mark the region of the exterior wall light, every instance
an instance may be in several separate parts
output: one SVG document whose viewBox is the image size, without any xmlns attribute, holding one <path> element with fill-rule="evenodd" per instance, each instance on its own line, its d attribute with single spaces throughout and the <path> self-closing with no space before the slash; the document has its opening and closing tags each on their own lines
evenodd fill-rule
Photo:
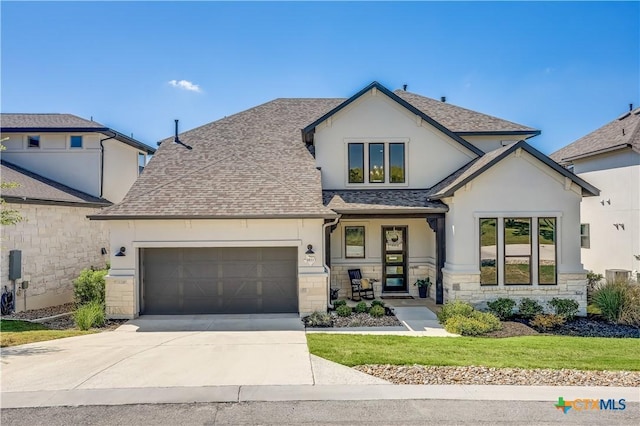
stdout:
<svg viewBox="0 0 640 426">
<path fill-rule="evenodd" d="M 114 255 L 117 257 L 121 257 L 126 256 L 125 254 L 126 248 L 124 247 L 120 247 L 119 251 Z"/>
<path fill-rule="evenodd" d="M 308 245 L 307 246 L 307 250 L 305 254 L 305 257 L 304 261 L 308 266 L 312 266 L 315 262 L 316 261 L 315 254 L 313 250 L 313 246 L 310 244 Z"/>
</svg>

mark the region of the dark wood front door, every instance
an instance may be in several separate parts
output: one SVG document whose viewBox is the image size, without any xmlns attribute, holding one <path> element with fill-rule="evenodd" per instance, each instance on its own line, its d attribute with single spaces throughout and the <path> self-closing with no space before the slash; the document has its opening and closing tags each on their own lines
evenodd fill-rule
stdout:
<svg viewBox="0 0 640 426">
<path fill-rule="evenodd" d="M 407 292 L 407 248 L 407 226 L 395 226 L 393 227 L 382 227 L 382 234 L 383 274 L 383 292 Z"/>
</svg>

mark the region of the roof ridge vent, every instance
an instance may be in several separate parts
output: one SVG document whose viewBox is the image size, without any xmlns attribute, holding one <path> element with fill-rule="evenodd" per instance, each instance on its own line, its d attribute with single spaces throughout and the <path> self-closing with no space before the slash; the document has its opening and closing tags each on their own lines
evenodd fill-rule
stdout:
<svg viewBox="0 0 640 426">
<path fill-rule="evenodd" d="M 619 117 L 618 118 L 619 121 L 623 120 L 631 115 L 631 112 L 627 112 L 625 113 Z"/>
</svg>

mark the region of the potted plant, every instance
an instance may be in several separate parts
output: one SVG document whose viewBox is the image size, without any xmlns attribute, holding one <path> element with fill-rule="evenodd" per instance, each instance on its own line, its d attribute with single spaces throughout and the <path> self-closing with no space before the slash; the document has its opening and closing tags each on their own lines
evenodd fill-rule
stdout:
<svg viewBox="0 0 640 426">
<path fill-rule="evenodd" d="M 419 292 L 419 296 L 420 298 L 424 298 L 428 297 L 429 291 L 430 288 L 432 284 L 429 277 L 423 279 L 419 279 L 413 284 L 418 287 Z"/>
</svg>

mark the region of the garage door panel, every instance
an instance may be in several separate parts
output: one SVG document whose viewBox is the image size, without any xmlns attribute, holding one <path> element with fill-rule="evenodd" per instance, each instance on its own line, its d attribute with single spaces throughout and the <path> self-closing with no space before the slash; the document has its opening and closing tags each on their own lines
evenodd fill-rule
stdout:
<svg viewBox="0 0 640 426">
<path fill-rule="evenodd" d="M 234 248 L 174 248 L 142 249 L 143 269 L 143 286 L 142 291 L 143 313 L 150 314 L 241 313 L 275 313 L 298 312 L 297 269 L 297 247 L 256 248 Z"/>
</svg>

